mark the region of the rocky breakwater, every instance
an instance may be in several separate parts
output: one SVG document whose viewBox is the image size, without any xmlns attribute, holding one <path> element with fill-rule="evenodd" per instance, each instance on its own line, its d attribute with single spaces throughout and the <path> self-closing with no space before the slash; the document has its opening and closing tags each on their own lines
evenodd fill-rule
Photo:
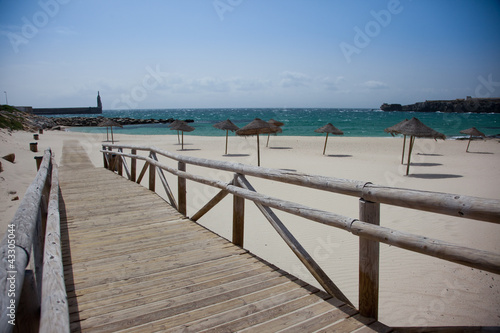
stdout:
<svg viewBox="0 0 500 333">
<path fill-rule="evenodd" d="M 157 124 L 162 124 L 171 123 L 175 120 L 173 118 L 165 119 L 137 119 L 125 117 L 126 118 L 107 118 L 100 116 L 98 117 L 62 117 L 50 118 L 57 126 L 76 127 L 92 127 L 99 126 L 100 123 L 106 119 L 112 120 L 123 126 L 126 125 L 134 125 Z M 188 119 L 184 122 L 195 122 L 191 119 Z"/>
<path fill-rule="evenodd" d="M 396 104 L 389 104 L 385 103 L 379 108 L 384 111 L 404 111 L 427 112 L 438 112 L 473 113 L 500 113 L 500 98 L 475 98 L 467 97 L 466 99 L 446 100 L 428 100 L 424 102 L 420 102 L 413 104 L 406 105 Z"/>
</svg>

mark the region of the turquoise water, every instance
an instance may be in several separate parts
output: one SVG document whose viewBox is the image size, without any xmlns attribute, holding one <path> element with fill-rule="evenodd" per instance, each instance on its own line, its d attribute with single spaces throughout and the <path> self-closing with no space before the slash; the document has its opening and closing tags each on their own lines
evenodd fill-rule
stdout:
<svg viewBox="0 0 500 333">
<path fill-rule="evenodd" d="M 260 118 L 264 120 L 274 119 L 285 123 L 282 135 L 289 136 L 312 136 L 321 135 L 313 131 L 329 122 L 344 132 L 344 136 L 359 137 L 384 137 L 391 136 L 382 130 L 406 119 L 417 117 L 428 126 L 450 137 L 462 136 L 459 131 L 474 126 L 487 135 L 493 135 L 500 134 L 500 114 L 473 114 L 405 112 L 386 112 L 370 109 L 342 109 L 338 108 L 324 109 L 305 108 L 289 109 L 268 108 L 262 109 L 245 108 L 247 109 L 171 109 L 149 110 L 104 110 L 102 116 L 107 117 L 127 117 L 141 119 L 193 119 L 191 126 L 195 127 L 195 131 L 189 133 L 189 135 L 209 136 L 225 136 L 225 131 L 215 129 L 212 125 L 222 120 L 229 119 L 238 126 L 242 127 L 250 122 L 255 118 Z M 114 129 L 118 133 L 141 135 L 155 135 L 172 134 L 167 124 L 153 124 L 149 125 L 130 125 Z M 101 133 L 106 133 L 106 128 L 86 127 L 70 129 L 74 131 Z M 66 115 L 69 116 L 91 116 L 95 117 L 99 115 Z"/>
</svg>

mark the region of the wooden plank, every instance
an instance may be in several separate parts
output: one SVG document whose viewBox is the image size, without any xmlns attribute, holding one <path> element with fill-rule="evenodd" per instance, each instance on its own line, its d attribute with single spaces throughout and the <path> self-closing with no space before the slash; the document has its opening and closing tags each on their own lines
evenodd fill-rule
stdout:
<svg viewBox="0 0 500 333">
<path fill-rule="evenodd" d="M 66 211 L 61 214 L 61 239 L 67 243 L 62 245 L 65 274 L 67 278 L 71 330 L 96 332 L 185 330 L 190 331 L 255 328 L 323 328 L 336 318 L 343 319 L 346 315 L 344 303 L 268 264 L 184 217 L 171 208 L 165 209 L 165 202 L 158 195 L 107 171 L 100 171 L 89 165 L 87 170 L 81 168 L 73 161 L 75 168 L 60 168 L 67 178 L 61 183 L 62 203 Z M 151 157 L 147 162 L 150 167 L 159 167 Z M 76 170 L 82 176 L 77 178 L 68 176 Z M 89 187 L 89 180 L 103 184 Z M 92 217 L 88 217 L 88 211 L 92 211 Z"/>
<path fill-rule="evenodd" d="M 326 327 L 337 321 L 345 319 L 358 313 L 354 308 L 347 305 L 345 305 L 335 309 L 329 311 L 318 316 L 312 317 L 311 319 L 302 321 L 302 322 L 292 326 L 287 325 L 284 329 L 279 332 L 283 333 L 290 333 L 295 332 L 299 333 L 306 332 L 312 332 Z"/>
</svg>

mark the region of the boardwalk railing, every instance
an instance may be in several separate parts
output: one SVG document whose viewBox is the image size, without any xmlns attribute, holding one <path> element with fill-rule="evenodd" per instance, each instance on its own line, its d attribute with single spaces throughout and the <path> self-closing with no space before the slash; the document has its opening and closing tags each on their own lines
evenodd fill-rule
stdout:
<svg viewBox="0 0 500 333">
<path fill-rule="evenodd" d="M 10 332 L 14 330 L 18 332 L 69 332 L 69 318 L 62 262 L 60 235 L 58 169 L 50 149 L 46 149 L 37 174 L 34 180 L 27 190 L 12 221 L 8 226 L 6 233 L 0 245 L 0 332 Z M 30 259 L 32 260 L 32 269 L 27 269 Z"/>
<path fill-rule="evenodd" d="M 105 167 L 123 176 L 123 169 L 130 180 L 140 183 L 149 168 L 149 189 L 155 192 L 155 174 L 158 174 L 170 202 L 182 214 L 186 215 L 186 179 L 221 189 L 220 191 L 190 218 L 195 222 L 229 194 L 233 194 L 233 223 L 232 242 L 239 246 L 243 245 L 245 199 L 254 202 L 262 213 L 314 277 L 327 292 L 348 304 L 352 304 L 308 253 L 274 213 L 271 208 L 279 210 L 327 225 L 342 229 L 359 237 L 359 311 L 364 316 L 378 319 L 379 269 L 379 242 L 490 272 L 500 275 L 500 254 L 461 246 L 380 226 L 380 204 L 386 204 L 494 223 L 500 223 L 500 201 L 467 196 L 388 187 L 362 182 L 257 167 L 235 163 L 218 161 L 184 156 L 152 147 L 111 144 L 105 144 L 102 151 Z M 360 198 L 359 203 L 359 218 L 352 218 L 257 193 L 245 176 L 251 176 Z M 233 180 L 228 183 L 193 174 L 186 171 L 187 164 L 235 173 Z M 166 171 L 178 177 L 178 198 L 176 202 L 162 171 Z M 174 168 L 157 160 L 159 155 L 178 161 L 178 167 Z M 137 178 L 137 160 L 146 161 Z M 137 155 L 138 150 L 146 152 L 147 156 Z M 126 161 L 126 157 L 131 159 L 130 168 Z M 125 153 L 123 149 L 129 149 L 131 153 Z"/>
</svg>

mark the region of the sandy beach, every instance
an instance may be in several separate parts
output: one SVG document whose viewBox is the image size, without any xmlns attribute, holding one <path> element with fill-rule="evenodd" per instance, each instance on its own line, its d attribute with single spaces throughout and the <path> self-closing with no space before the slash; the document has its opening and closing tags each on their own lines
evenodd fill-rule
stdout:
<svg viewBox="0 0 500 333">
<path fill-rule="evenodd" d="M 405 176 L 406 165 L 401 165 L 402 138 L 377 138 L 329 137 L 326 155 L 322 155 L 325 137 L 290 137 L 270 136 L 269 147 L 266 147 L 267 136 L 261 136 L 261 167 L 291 170 L 304 173 L 370 182 L 381 185 L 500 199 L 500 145 L 498 140 L 472 141 L 469 153 L 464 152 L 468 141 L 417 139 L 412 156 L 410 176 Z M 381 244 L 380 289 L 380 321 L 390 326 L 500 325 L 500 291 L 499 276 Z M 2 160 L 3 170 L 0 174 L 0 203 L 1 207 L 0 230 L 2 237 L 20 202 L 11 200 L 17 196 L 21 199 L 36 173 L 35 156 L 42 155 L 44 149 L 51 147 L 59 163 L 64 140 L 78 140 L 85 149 L 96 167 L 102 167 L 101 145 L 107 135 L 57 131 L 45 131 L 38 142 L 38 154 L 29 151 L 29 143 L 34 142 L 32 133 L 0 131 L 0 154 L 16 153 L 15 164 Z M 358 293 L 358 238 L 344 231 L 321 225 L 277 211 L 276 213 L 352 302 L 357 305 Z M 489 251 L 500 252 L 500 235 L 497 224 L 462 219 L 382 205 L 381 212 L 381 225 L 399 230 Z M 115 133 L 115 140 L 122 144 L 146 145 L 190 156 L 257 165 L 256 137 L 229 137 L 228 155 L 224 156 L 225 137 L 184 136 L 184 152 L 178 143 L 176 135 L 136 136 Z M 245 248 L 310 283 L 317 284 L 252 203 L 246 203 Z M 258 192 L 351 217 L 358 217 L 358 198 L 338 195 L 248 177 Z M 224 237 L 231 238 L 232 200 L 228 197 L 198 222 Z M 188 181 L 188 216 L 192 215 L 219 190 Z M 233 177 L 229 173 L 189 166 L 187 171 L 228 182 Z M 173 192 L 177 192 L 175 176 L 166 175 Z M 157 190 L 161 196 L 165 195 L 158 183 Z M 165 159 L 165 163 L 176 166 L 174 162 Z"/>
</svg>

